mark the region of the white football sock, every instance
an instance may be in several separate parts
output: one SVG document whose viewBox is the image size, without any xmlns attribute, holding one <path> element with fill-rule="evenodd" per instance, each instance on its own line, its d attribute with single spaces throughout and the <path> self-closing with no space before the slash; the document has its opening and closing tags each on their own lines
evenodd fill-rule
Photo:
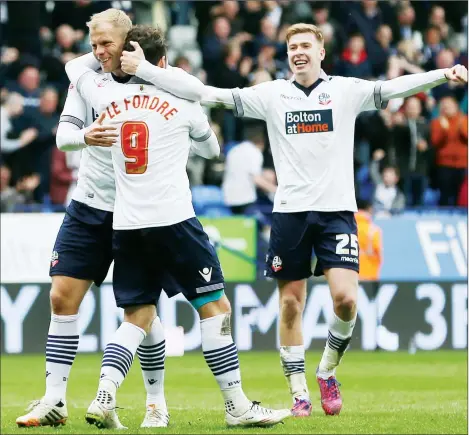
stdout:
<svg viewBox="0 0 469 435">
<path fill-rule="evenodd" d="M 340 362 L 343 355 L 349 344 L 356 321 L 356 315 L 351 321 L 344 321 L 338 317 L 334 312 L 333 314 L 333 320 L 329 327 L 328 339 L 319 365 L 317 375 L 323 379 L 327 379 L 332 376 L 335 376 L 336 369 Z"/>
<path fill-rule="evenodd" d="M 164 330 L 159 317 L 156 317 L 152 323 L 150 331 L 137 350 L 137 354 L 139 358 L 144 382 L 147 394 L 146 405 L 155 404 L 166 407 L 166 403 L 164 393 L 164 384 L 165 342 Z"/>
<path fill-rule="evenodd" d="M 115 395 L 115 389 L 120 387 L 126 376 L 132 364 L 135 353 L 140 344 L 144 339 L 146 335 L 145 331 L 139 327 L 129 322 L 123 322 L 117 330 L 105 349 L 102 361 L 99 388 L 99 390 L 105 390 L 111 392 Z M 110 383 L 116 385 L 114 390 Z"/>
<path fill-rule="evenodd" d="M 232 339 L 230 321 L 230 313 L 218 315 L 210 318 L 200 320 L 202 341 L 202 346 L 204 357 L 208 365 L 215 377 L 220 387 L 225 403 L 225 410 L 235 417 L 241 415 L 248 411 L 252 404 L 245 395 L 242 389 L 237 348 Z"/>
<path fill-rule="evenodd" d="M 51 318 L 46 347 L 46 391 L 43 399 L 48 403 L 55 405 L 58 403 L 66 401 L 66 392 L 70 371 L 76 355 L 78 347 L 79 339 L 77 323 L 79 315 L 61 315 L 51 314 Z"/>
<path fill-rule="evenodd" d="M 305 375 L 305 352 L 304 345 L 298 345 L 296 346 L 281 346 L 280 353 L 281 364 L 293 399 L 301 399 L 310 400 L 310 398 Z"/>
</svg>

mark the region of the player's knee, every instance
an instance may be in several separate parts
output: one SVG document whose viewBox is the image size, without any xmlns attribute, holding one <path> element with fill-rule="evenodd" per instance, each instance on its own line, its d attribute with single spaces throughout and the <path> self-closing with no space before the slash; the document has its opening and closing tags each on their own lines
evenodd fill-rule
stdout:
<svg viewBox="0 0 469 435">
<path fill-rule="evenodd" d="M 336 311 L 346 314 L 350 313 L 354 313 L 356 309 L 356 304 L 357 302 L 355 292 L 351 291 L 347 291 L 347 289 L 342 290 L 344 291 L 337 292 L 334 298 L 334 306 Z"/>
<path fill-rule="evenodd" d="M 136 305 L 138 306 L 127 307 L 124 311 L 124 321 L 132 324 L 142 329 L 147 333 L 149 333 L 151 326 L 153 322 L 156 317 L 156 307 L 153 305 Z"/>
<path fill-rule="evenodd" d="M 72 315 L 77 314 L 81 303 L 87 291 L 91 284 L 91 281 L 87 281 L 63 276 L 54 276 L 52 280 L 52 285 L 50 293 L 51 312 L 58 315 Z"/>
<path fill-rule="evenodd" d="M 303 309 L 303 305 L 301 299 L 295 294 L 290 293 L 282 296 L 280 304 L 281 308 L 282 320 L 287 327 L 292 329 L 299 316 L 301 319 Z"/>
<path fill-rule="evenodd" d="M 52 313 L 59 315 L 70 315 L 77 314 L 80 306 L 80 301 L 75 300 L 75 298 L 71 298 L 69 289 L 61 287 L 56 287 L 52 286 L 50 293 L 50 299 L 51 309 Z"/>
</svg>

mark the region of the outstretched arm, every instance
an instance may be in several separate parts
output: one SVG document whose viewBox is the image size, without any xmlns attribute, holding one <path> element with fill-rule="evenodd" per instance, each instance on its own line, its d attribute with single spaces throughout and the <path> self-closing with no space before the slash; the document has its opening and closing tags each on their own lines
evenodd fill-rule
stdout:
<svg viewBox="0 0 469 435">
<path fill-rule="evenodd" d="M 227 89 L 222 89 L 206 86 L 198 79 L 190 74 L 179 68 L 171 67 L 165 68 L 161 68 L 146 61 L 143 51 L 137 42 L 130 41 L 136 50 L 132 51 L 123 51 L 121 58 L 121 70 L 127 74 L 135 75 L 151 83 L 161 89 L 174 95 L 191 101 L 200 102 L 204 105 L 209 106 L 215 106 L 220 105 L 232 109 L 235 105 L 234 99 L 231 90 Z"/>
<path fill-rule="evenodd" d="M 420 92 L 429 90 L 448 81 L 454 81 L 458 83 L 467 83 L 468 76 L 467 69 L 461 65 L 457 65 L 452 68 L 435 70 L 429 72 L 413 74 L 400 77 L 391 80 L 385 81 L 381 84 L 381 95 L 383 102 L 394 98 L 401 98 L 410 96 Z"/>
</svg>

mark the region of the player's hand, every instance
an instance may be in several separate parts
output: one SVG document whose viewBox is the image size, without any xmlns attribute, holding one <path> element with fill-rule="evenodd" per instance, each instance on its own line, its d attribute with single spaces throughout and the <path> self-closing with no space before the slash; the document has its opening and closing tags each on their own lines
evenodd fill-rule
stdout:
<svg viewBox="0 0 469 435">
<path fill-rule="evenodd" d="M 456 65 L 451 68 L 446 69 L 445 73 L 444 74 L 448 81 L 457 83 L 458 84 L 467 84 L 468 80 L 468 72 L 465 66 L 459 64 L 457 65 Z"/>
<path fill-rule="evenodd" d="M 109 147 L 116 143 L 117 134 L 112 131 L 116 131 L 116 127 L 108 126 L 110 125 L 103 126 L 102 123 L 104 120 L 106 115 L 104 111 L 98 119 L 93 122 L 86 130 L 84 137 L 85 138 L 85 142 L 88 146 L 92 146 Z"/>
<path fill-rule="evenodd" d="M 135 75 L 139 65 L 142 60 L 145 60 L 145 56 L 143 50 L 137 42 L 131 41 L 130 40 L 130 44 L 134 47 L 135 51 L 129 52 L 131 51 L 123 51 L 120 59 L 121 61 L 121 70 L 125 73 L 131 75 Z"/>
</svg>

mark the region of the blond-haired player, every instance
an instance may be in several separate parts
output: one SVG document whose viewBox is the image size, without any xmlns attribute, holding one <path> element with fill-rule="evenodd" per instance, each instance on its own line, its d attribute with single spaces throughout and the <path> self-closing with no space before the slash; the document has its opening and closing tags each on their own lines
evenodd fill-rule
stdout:
<svg viewBox="0 0 469 435">
<path fill-rule="evenodd" d="M 116 128 L 103 125 L 93 108 L 82 99 L 75 86 L 71 84 L 57 131 L 57 145 L 62 151 L 83 150 L 78 177 L 78 183 L 55 242 L 50 267 L 52 282 L 50 297 L 52 312 L 46 347 L 46 391 L 41 399 L 33 402 L 28 412 L 16 420 L 17 426 L 43 426 L 65 424 L 68 417 L 66 391 L 70 372 L 79 346 L 78 313 L 82 301 L 92 282 L 100 286 L 107 274 L 112 261 L 112 227 L 115 196 L 115 180 L 110 149 L 102 147 L 114 143 L 117 136 Z M 142 427 L 166 427 L 169 419 L 164 396 L 164 376 L 165 348 L 164 332 L 160 320 L 156 317 L 149 332 L 137 352 L 141 361 L 142 372 L 146 393 L 146 412 Z M 93 52 L 99 62 L 100 72 L 106 81 L 131 82 L 131 78 L 120 69 L 120 61 L 125 39 L 132 26 L 130 18 L 121 10 L 109 9 L 92 16 L 88 24 Z M 178 68 L 170 68 L 173 75 L 193 83 L 196 88 L 199 81 Z M 164 287 L 167 292 L 173 294 L 178 292 L 178 286 L 168 274 Z M 111 425 L 121 427 L 117 418 Z M 177 87 L 172 92 L 177 95 Z"/>
</svg>

